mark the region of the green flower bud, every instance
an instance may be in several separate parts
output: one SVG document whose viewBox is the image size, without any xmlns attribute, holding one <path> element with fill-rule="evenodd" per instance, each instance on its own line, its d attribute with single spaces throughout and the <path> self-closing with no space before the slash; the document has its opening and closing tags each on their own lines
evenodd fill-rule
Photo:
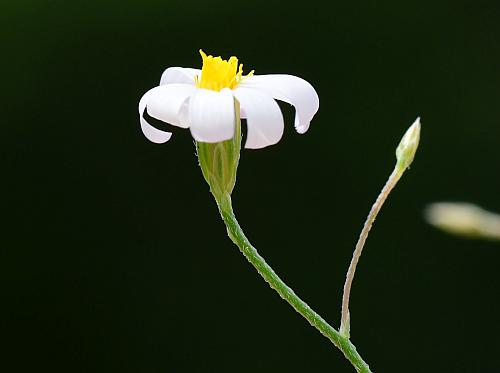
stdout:
<svg viewBox="0 0 500 373">
<path fill-rule="evenodd" d="M 420 134 L 420 130 L 421 126 L 419 117 L 415 121 L 402 138 L 399 145 L 396 150 L 397 164 L 397 168 L 402 171 L 403 171 L 409 168 L 414 159 L 419 144 Z"/>
<path fill-rule="evenodd" d="M 237 169 L 239 161 L 241 145 L 241 126 L 239 102 L 234 98 L 235 110 L 235 129 L 233 138 L 225 141 L 214 143 L 196 142 L 198 159 L 204 177 L 210 187 L 210 190 L 219 204 L 224 202 L 227 197 L 231 195 L 236 182 Z"/>
</svg>

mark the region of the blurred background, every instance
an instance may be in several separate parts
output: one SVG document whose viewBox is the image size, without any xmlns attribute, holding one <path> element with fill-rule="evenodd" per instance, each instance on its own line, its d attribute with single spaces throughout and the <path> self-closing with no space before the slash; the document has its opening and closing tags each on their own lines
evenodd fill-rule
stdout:
<svg viewBox="0 0 500 373">
<path fill-rule="evenodd" d="M 413 166 L 398 185 L 377 220 L 358 268 L 351 299 L 352 340 L 375 372 L 498 372 L 500 259 L 500 244 L 451 237 L 425 224 L 422 212 L 428 203 L 439 200 L 465 200 L 500 211 L 500 2 L 491 0 L 310 2 L 259 0 L 248 2 L 162 0 L 122 1 L 5 0 L 0 6 L 2 92 L 1 179 L 3 220 L 0 238 L 0 267 L 2 358 L 5 372 L 49 371 L 54 372 L 353 372 L 345 357 L 273 292 L 227 238 L 215 204 L 202 177 L 189 131 L 178 130 L 166 145 L 151 144 L 141 133 L 136 105 L 144 92 L 158 84 L 162 71 L 169 66 L 201 67 L 200 48 L 213 55 L 238 56 L 246 70 L 255 69 L 256 74 L 285 73 L 301 76 L 313 84 L 320 97 L 320 109 L 306 135 L 293 132 L 293 107 L 281 105 L 288 126 L 281 143 L 261 151 L 243 150 L 233 200 L 239 220 L 254 245 L 290 286 L 335 327 L 339 325 L 342 286 L 357 236 L 368 211 L 395 163 L 394 151 L 403 133 L 418 115 L 423 119 L 421 145 Z"/>
</svg>

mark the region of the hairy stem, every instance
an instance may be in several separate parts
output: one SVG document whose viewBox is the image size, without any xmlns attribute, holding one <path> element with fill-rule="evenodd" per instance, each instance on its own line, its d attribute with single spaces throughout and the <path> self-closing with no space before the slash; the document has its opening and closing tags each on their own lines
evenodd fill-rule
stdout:
<svg viewBox="0 0 500 373">
<path fill-rule="evenodd" d="M 239 248 L 242 253 L 269 285 L 273 289 L 315 328 L 332 342 L 335 346 L 339 348 L 355 368 L 357 372 L 370 373 L 369 365 L 362 358 L 357 351 L 354 345 L 350 342 L 349 338 L 341 334 L 331 326 L 318 314 L 312 309 L 289 287 L 281 279 L 259 254 L 246 237 L 238 223 L 232 209 L 231 198 L 227 194 L 222 200 L 217 201 L 221 215 L 226 225 L 228 234 L 231 239 Z"/>
<path fill-rule="evenodd" d="M 350 322 L 349 303 L 351 288 L 357 265 L 367 238 L 373 224 L 381 208 L 388 196 L 399 180 L 405 169 L 397 165 L 377 198 L 370 211 L 365 222 L 354 251 L 353 255 L 346 277 L 343 294 L 340 333 L 348 338 L 350 333 Z"/>
</svg>

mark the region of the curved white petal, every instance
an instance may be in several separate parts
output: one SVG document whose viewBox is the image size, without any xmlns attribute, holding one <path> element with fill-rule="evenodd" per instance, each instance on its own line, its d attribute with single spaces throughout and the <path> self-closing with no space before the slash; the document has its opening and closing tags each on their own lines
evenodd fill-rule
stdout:
<svg viewBox="0 0 500 373">
<path fill-rule="evenodd" d="M 284 123 L 281 111 L 275 100 L 267 93 L 263 91 L 244 87 L 239 87 L 233 91 L 235 96 L 239 102 L 241 107 L 241 117 L 247 119 L 247 139 L 245 144 L 245 148 L 256 149 L 263 148 L 276 143 L 281 139 L 284 129 Z"/>
<path fill-rule="evenodd" d="M 185 84 L 189 84 L 194 85 L 195 81 L 194 78 L 201 75 L 201 70 L 197 69 L 190 68 L 174 67 L 170 67 L 165 70 L 161 76 L 160 85 L 171 84 L 178 84 L 176 83 Z"/>
<path fill-rule="evenodd" d="M 172 134 L 169 132 L 162 131 L 157 129 L 149 124 L 143 117 L 144 112 L 151 92 L 151 90 L 143 95 L 139 103 L 139 116 L 140 120 L 141 128 L 145 136 L 151 141 L 155 143 L 165 143 L 171 138 Z"/>
<path fill-rule="evenodd" d="M 190 128 L 193 138 L 198 141 L 212 143 L 223 141 L 232 138 L 234 134 L 235 123 L 234 98 L 230 89 L 224 89 L 219 92 L 205 89 L 197 89 L 190 99 L 188 112 L 189 118 Z"/>
<path fill-rule="evenodd" d="M 294 106 L 296 110 L 295 125 L 297 132 L 304 133 L 308 130 L 311 120 L 319 108 L 319 98 L 315 90 L 310 83 L 301 78 L 292 75 L 276 74 L 258 75 L 245 78 L 240 84 L 241 87 L 246 87 L 263 90 L 276 99 L 286 102 Z"/>
<path fill-rule="evenodd" d="M 169 85 L 158 86 L 149 91 L 149 95 L 146 104 L 148 114 L 155 118 L 182 128 L 188 128 L 189 125 L 183 116 L 181 112 L 186 109 L 188 98 L 197 90 L 194 86 L 183 84 L 167 84 Z"/>
</svg>

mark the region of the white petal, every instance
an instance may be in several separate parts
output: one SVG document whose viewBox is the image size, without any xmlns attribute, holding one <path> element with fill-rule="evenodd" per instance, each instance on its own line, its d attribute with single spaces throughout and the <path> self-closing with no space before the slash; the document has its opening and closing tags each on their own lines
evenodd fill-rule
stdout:
<svg viewBox="0 0 500 373">
<path fill-rule="evenodd" d="M 179 84 L 189 84 L 194 85 L 195 81 L 194 80 L 195 76 L 201 76 L 201 70 L 197 69 L 189 68 L 175 67 L 171 67 L 166 69 L 163 73 L 160 81 L 160 85 L 181 83 Z"/>
<path fill-rule="evenodd" d="M 298 77 L 290 75 L 271 74 L 269 75 L 259 75 L 248 77 L 241 82 L 240 86 L 258 89 L 262 90 L 266 92 L 276 99 L 286 102 L 294 106 L 296 110 L 295 125 L 297 132 L 304 133 L 308 130 L 311 120 L 319 108 L 319 98 L 316 92 L 310 83 Z"/>
<path fill-rule="evenodd" d="M 212 143 L 223 141 L 232 138 L 234 134 L 235 123 L 234 100 L 231 90 L 225 88 L 219 92 L 203 89 L 198 89 L 190 99 L 189 106 L 189 118 L 190 128 L 193 138 L 198 141 Z"/>
<path fill-rule="evenodd" d="M 156 87 L 149 91 L 150 93 L 146 104 L 148 114 L 155 118 L 179 127 L 188 128 L 189 124 L 184 120 L 182 114 L 181 116 L 182 109 L 186 109 L 188 98 L 197 90 L 194 86 L 183 84 L 170 84 Z"/>
<path fill-rule="evenodd" d="M 172 134 L 169 132 L 162 131 L 157 129 L 149 124 L 143 117 L 144 112 L 151 92 L 151 90 L 144 94 L 139 103 L 139 113 L 141 128 L 145 136 L 151 141 L 155 143 L 165 143 L 171 138 Z"/>
<path fill-rule="evenodd" d="M 284 128 L 284 123 L 281 111 L 277 103 L 270 95 L 263 91 L 244 87 L 240 87 L 233 91 L 235 96 L 240 103 L 241 109 L 241 117 L 247 119 L 247 139 L 245 144 L 245 148 L 256 149 L 265 147 L 276 143 L 281 139 Z"/>
</svg>

